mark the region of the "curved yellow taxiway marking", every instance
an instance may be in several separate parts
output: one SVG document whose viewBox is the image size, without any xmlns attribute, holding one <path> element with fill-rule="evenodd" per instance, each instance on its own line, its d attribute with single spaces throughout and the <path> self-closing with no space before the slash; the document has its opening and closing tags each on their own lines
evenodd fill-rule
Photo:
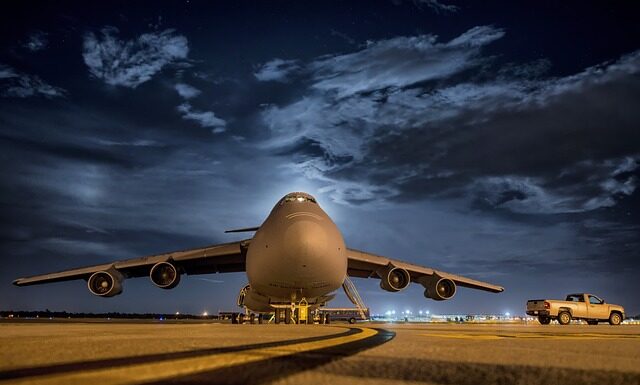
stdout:
<svg viewBox="0 0 640 385">
<path fill-rule="evenodd" d="M 11 384 L 72 385 L 76 384 L 83 385 L 95 383 L 102 385 L 121 385 L 155 381 L 184 376 L 247 363 L 254 362 L 341 345 L 365 339 L 377 335 L 378 331 L 370 328 L 358 327 L 362 331 L 355 334 L 316 341 L 264 348 L 260 348 L 237 352 L 221 353 L 205 355 L 193 358 L 187 358 L 117 367 L 29 377 L 6 381 L 0 381 L 0 385 Z"/>
</svg>

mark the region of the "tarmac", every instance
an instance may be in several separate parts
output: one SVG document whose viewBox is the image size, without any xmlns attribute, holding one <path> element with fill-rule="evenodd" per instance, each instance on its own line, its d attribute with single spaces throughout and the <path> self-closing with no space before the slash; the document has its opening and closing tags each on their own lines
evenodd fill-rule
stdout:
<svg viewBox="0 0 640 385">
<path fill-rule="evenodd" d="M 317 325 L 242 325 L 184 322 L 58 322 L 54 321 L 0 322 L 0 384 L 194 384 L 417 384 L 640 384 L 640 325 L 589 325 L 451 324 L 372 323 Z"/>
</svg>

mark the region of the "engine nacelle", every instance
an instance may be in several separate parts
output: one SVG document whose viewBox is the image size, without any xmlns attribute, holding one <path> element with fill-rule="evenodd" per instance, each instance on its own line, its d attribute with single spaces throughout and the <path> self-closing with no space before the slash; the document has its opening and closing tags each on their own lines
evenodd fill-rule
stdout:
<svg viewBox="0 0 640 385">
<path fill-rule="evenodd" d="M 269 304 L 269 298 L 260 294 L 256 292 L 251 289 L 250 285 L 248 284 L 241 289 L 237 299 L 237 303 L 239 307 L 246 307 L 255 312 L 268 312 L 273 310 Z"/>
<path fill-rule="evenodd" d="M 90 292 L 95 295 L 103 297 L 112 297 L 121 293 L 122 293 L 122 285 L 124 278 L 122 274 L 115 269 L 108 269 L 110 270 L 96 272 L 91 275 L 88 280 L 88 287 Z"/>
<path fill-rule="evenodd" d="M 397 292 L 406 288 L 410 283 L 410 276 L 407 270 L 395 266 L 390 264 L 377 272 L 381 279 L 380 283 L 380 287 L 385 290 L 391 292 Z"/>
<path fill-rule="evenodd" d="M 150 271 L 150 278 L 153 283 L 158 287 L 164 289 L 171 289 L 175 287 L 179 284 L 180 280 L 180 273 L 176 267 L 172 263 L 168 262 L 159 262 L 152 267 Z"/>
<path fill-rule="evenodd" d="M 430 277 L 424 280 L 422 283 L 425 288 L 424 295 L 426 297 L 438 301 L 448 300 L 454 296 L 456 292 L 456 286 L 454 282 L 450 279 L 441 277 L 435 274 Z"/>
</svg>

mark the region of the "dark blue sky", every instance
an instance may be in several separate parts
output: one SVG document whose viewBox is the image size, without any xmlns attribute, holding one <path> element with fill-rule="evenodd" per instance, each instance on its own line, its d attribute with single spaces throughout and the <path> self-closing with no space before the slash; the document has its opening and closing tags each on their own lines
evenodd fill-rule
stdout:
<svg viewBox="0 0 640 385">
<path fill-rule="evenodd" d="M 437 312 L 522 312 L 527 298 L 561 297 L 568 292 L 590 291 L 639 314 L 640 219 L 638 184 L 640 155 L 640 26 L 637 22 L 638 6 L 628 2 L 560 2 L 556 3 L 438 2 L 434 1 L 222 3 L 188 1 L 153 4 L 61 2 L 52 3 L 12 2 L 5 4 L 0 19 L 0 146 L 2 177 L 0 185 L 2 268 L 0 272 L 0 308 L 87 311 L 120 311 L 195 312 L 233 309 L 237 293 L 247 280 L 242 274 L 186 277 L 174 291 L 157 290 L 145 278 L 127 281 L 123 295 L 108 300 L 91 296 L 82 281 L 23 288 L 10 286 L 15 277 L 238 239 L 239 235 L 224 235 L 224 229 L 259 225 L 282 194 L 301 189 L 314 195 L 340 227 L 349 246 L 504 285 L 507 292 L 497 295 L 461 289 L 453 300 L 439 303 L 424 299 L 420 286 L 395 294 L 380 291 L 377 280 L 354 280 L 373 312 L 407 309 Z"/>
</svg>

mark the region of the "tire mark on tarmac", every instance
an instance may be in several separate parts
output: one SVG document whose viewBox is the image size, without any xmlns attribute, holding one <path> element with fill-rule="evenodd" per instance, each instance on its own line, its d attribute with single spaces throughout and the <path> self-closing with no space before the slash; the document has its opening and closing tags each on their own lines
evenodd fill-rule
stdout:
<svg viewBox="0 0 640 385">
<path fill-rule="evenodd" d="M 115 384 L 156 383 L 219 383 L 223 384 L 246 383 L 259 383 L 316 367 L 382 344 L 393 338 L 396 333 L 361 327 L 349 329 L 347 332 L 334 335 L 308 338 L 290 341 L 251 345 L 239 347 L 213 349 L 191 352 L 182 352 L 190 356 L 177 358 L 174 354 L 150 355 L 157 358 L 149 362 L 132 364 L 124 358 L 118 359 L 119 366 L 110 366 L 113 360 L 101 360 L 98 368 L 88 369 L 80 363 L 75 363 L 74 369 L 66 366 L 65 371 L 54 373 L 50 372 L 14 377 L 7 383 L 24 384 L 75 384 L 100 383 L 104 385 Z M 146 355 L 145 360 L 151 359 Z"/>
<path fill-rule="evenodd" d="M 395 337 L 395 332 L 377 328 L 377 334 L 366 338 L 344 344 L 282 356 L 260 361 L 247 363 L 242 365 L 230 366 L 215 370 L 154 382 L 147 383 L 144 385 L 159 385 L 163 384 L 182 385 L 217 384 L 231 385 L 240 384 L 263 384 L 324 365 L 331 363 L 383 344 L 389 341 Z"/>
<path fill-rule="evenodd" d="M 617 335 L 607 334 L 585 333 L 560 334 L 542 333 L 535 334 L 531 333 L 494 334 L 480 333 L 419 333 L 423 336 L 440 338 L 463 339 L 486 340 L 511 339 L 525 338 L 528 339 L 559 339 L 576 340 L 611 339 L 638 339 L 640 336 L 634 335 Z"/>
<path fill-rule="evenodd" d="M 362 331 L 356 328 L 352 328 L 344 332 L 330 335 L 295 339 L 291 340 L 269 342 L 245 345 L 200 349 L 196 350 L 163 353 L 126 357 L 121 357 L 97 360 L 81 361 L 44 366 L 31 367 L 15 369 L 0 372 L 0 380 L 4 380 L 62 373 L 84 370 L 100 369 L 120 366 L 140 364 L 173 360 L 177 359 L 219 354 L 238 352 L 257 349 L 264 349 L 279 346 L 284 346 L 309 342 L 326 340 L 356 334 Z"/>
<path fill-rule="evenodd" d="M 592 385 L 619 385 L 640 384 L 640 374 L 636 373 L 607 370 L 600 370 L 514 364 L 460 362 L 442 361 L 436 359 L 412 358 L 383 359 L 374 357 L 365 359 L 356 357 L 346 365 L 329 365 L 323 368 L 323 374 L 329 375 L 333 378 L 338 377 L 344 383 L 348 383 L 354 379 L 388 380 L 392 383 L 400 381 L 448 385 L 532 385 L 536 384 L 547 385 L 564 385 L 569 384 Z"/>
</svg>

